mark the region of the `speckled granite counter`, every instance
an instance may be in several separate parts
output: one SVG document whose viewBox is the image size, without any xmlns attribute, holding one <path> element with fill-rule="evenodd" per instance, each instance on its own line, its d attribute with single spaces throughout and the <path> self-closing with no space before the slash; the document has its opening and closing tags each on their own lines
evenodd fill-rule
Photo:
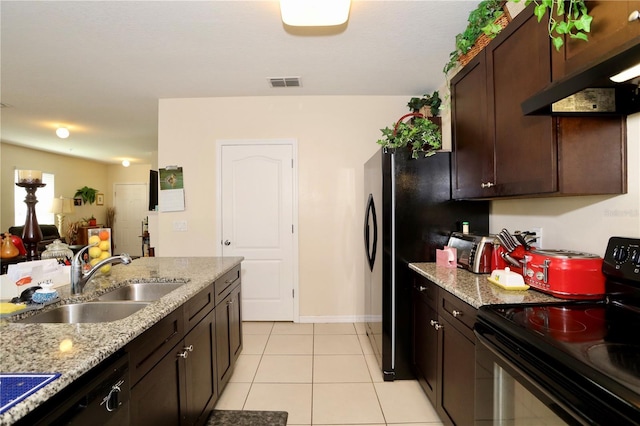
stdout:
<svg viewBox="0 0 640 426">
<path fill-rule="evenodd" d="M 413 263 L 408 266 L 420 274 L 472 306 L 478 308 L 483 305 L 492 304 L 523 303 L 547 303 L 560 302 L 564 300 L 530 289 L 525 291 L 513 291 L 505 290 L 490 283 L 487 279 L 488 274 L 474 274 L 465 270 L 438 266 L 434 263 Z"/>
<path fill-rule="evenodd" d="M 90 300 L 101 294 L 128 283 L 140 281 L 173 282 L 186 282 L 186 284 L 128 317 L 118 321 L 102 323 L 62 324 L 35 324 L 15 323 L 5 319 L 0 322 L 0 373 L 28 372 L 40 373 L 59 372 L 61 376 L 0 416 L 0 424 L 5 425 L 13 423 L 68 385 L 122 347 L 242 261 L 243 257 L 209 257 L 175 258 L 152 257 L 136 259 L 129 265 L 115 265 L 109 277 L 95 278 L 90 281 L 82 295 L 70 296 L 68 285 L 58 288 L 62 301 L 44 308 L 50 309 L 61 304 Z M 72 343 L 71 349 L 63 352 L 60 343 L 66 339 Z M 32 311 L 19 316 L 31 315 L 39 311 Z"/>
</svg>

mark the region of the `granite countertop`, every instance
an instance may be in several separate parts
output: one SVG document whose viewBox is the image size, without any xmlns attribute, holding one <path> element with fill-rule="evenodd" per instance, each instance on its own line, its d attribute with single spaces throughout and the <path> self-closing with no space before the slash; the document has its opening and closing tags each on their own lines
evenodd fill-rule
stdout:
<svg viewBox="0 0 640 426">
<path fill-rule="evenodd" d="M 487 281 L 488 274 L 476 274 L 461 269 L 438 266 L 434 263 L 410 263 L 410 268 L 477 309 L 482 305 L 495 304 L 528 303 L 549 303 L 567 301 L 540 292 L 533 289 L 522 291 L 505 290 Z"/>
<path fill-rule="evenodd" d="M 56 324 L 32 324 L 12 322 L 16 319 L 41 312 L 32 311 L 0 321 L 0 372 L 5 373 L 29 372 L 34 373 L 61 373 L 60 377 L 13 407 L 0 416 L 0 424 L 12 424 L 128 343 L 242 261 L 243 257 L 194 257 L 176 258 L 146 257 L 134 260 L 130 265 L 114 265 L 108 277 L 96 277 L 89 282 L 82 295 L 70 295 L 69 285 L 57 288 L 61 298 L 61 302 L 45 307 L 43 311 L 63 304 L 91 300 L 99 295 L 132 282 L 186 282 L 186 284 L 124 319 L 106 323 Z M 60 345 L 64 339 L 67 345 Z M 72 347 L 67 350 L 69 341 Z"/>
</svg>

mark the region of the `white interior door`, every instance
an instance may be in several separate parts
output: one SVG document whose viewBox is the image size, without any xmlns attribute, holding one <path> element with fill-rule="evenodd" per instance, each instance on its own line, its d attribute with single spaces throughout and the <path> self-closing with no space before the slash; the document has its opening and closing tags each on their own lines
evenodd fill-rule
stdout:
<svg viewBox="0 0 640 426">
<path fill-rule="evenodd" d="M 294 187 L 293 144 L 276 144 L 236 145 L 223 143 L 220 148 L 220 180 L 219 184 L 221 253 L 225 256 L 244 256 L 242 267 L 242 311 L 244 320 L 285 320 L 290 321 L 294 319 L 294 271 L 295 267 L 294 244 Z"/>
<path fill-rule="evenodd" d="M 115 254 L 127 253 L 131 255 L 138 256 L 142 256 L 142 221 L 148 214 L 148 188 L 146 184 L 115 184 L 114 189 L 114 205 L 116 213 L 116 219 L 114 227 L 114 241 L 115 245 L 114 250 Z"/>
</svg>

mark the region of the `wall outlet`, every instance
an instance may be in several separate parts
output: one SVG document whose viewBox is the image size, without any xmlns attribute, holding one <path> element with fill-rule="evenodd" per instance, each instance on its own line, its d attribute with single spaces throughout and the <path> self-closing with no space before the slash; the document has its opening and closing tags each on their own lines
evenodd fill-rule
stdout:
<svg viewBox="0 0 640 426">
<path fill-rule="evenodd" d="M 173 231 L 176 232 L 186 232 L 188 229 L 187 225 L 187 221 L 173 221 Z"/>
<path fill-rule="evenodd" d="M 537 239 L 534 244 L 535 247 L 540 249 L 544 248 L 543 241 L 543 228 L 541 227 L 533 227 L 528 229 L 531 232 L 535 232 Z"/>
</svg>

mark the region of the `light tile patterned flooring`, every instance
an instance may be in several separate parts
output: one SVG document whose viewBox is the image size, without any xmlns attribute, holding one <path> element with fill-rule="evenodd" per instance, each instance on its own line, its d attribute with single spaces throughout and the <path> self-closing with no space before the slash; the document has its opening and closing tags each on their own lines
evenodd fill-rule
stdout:
<svg viewBox="0 0 640 426">
<path fill-rule="evenodd" d="M 433 426 L 442 424 L 417 381 L 405 380 L 389 382 L 384 381 L 362 324 L 344 323 L 322 324 L 299 324 L 283 322 L 243 322 L 243 349 L 232 377 L 215 408 L 235 410 L 271 410 L 289 412 L 288 425 L 394 425 Z"/>
</svg>

